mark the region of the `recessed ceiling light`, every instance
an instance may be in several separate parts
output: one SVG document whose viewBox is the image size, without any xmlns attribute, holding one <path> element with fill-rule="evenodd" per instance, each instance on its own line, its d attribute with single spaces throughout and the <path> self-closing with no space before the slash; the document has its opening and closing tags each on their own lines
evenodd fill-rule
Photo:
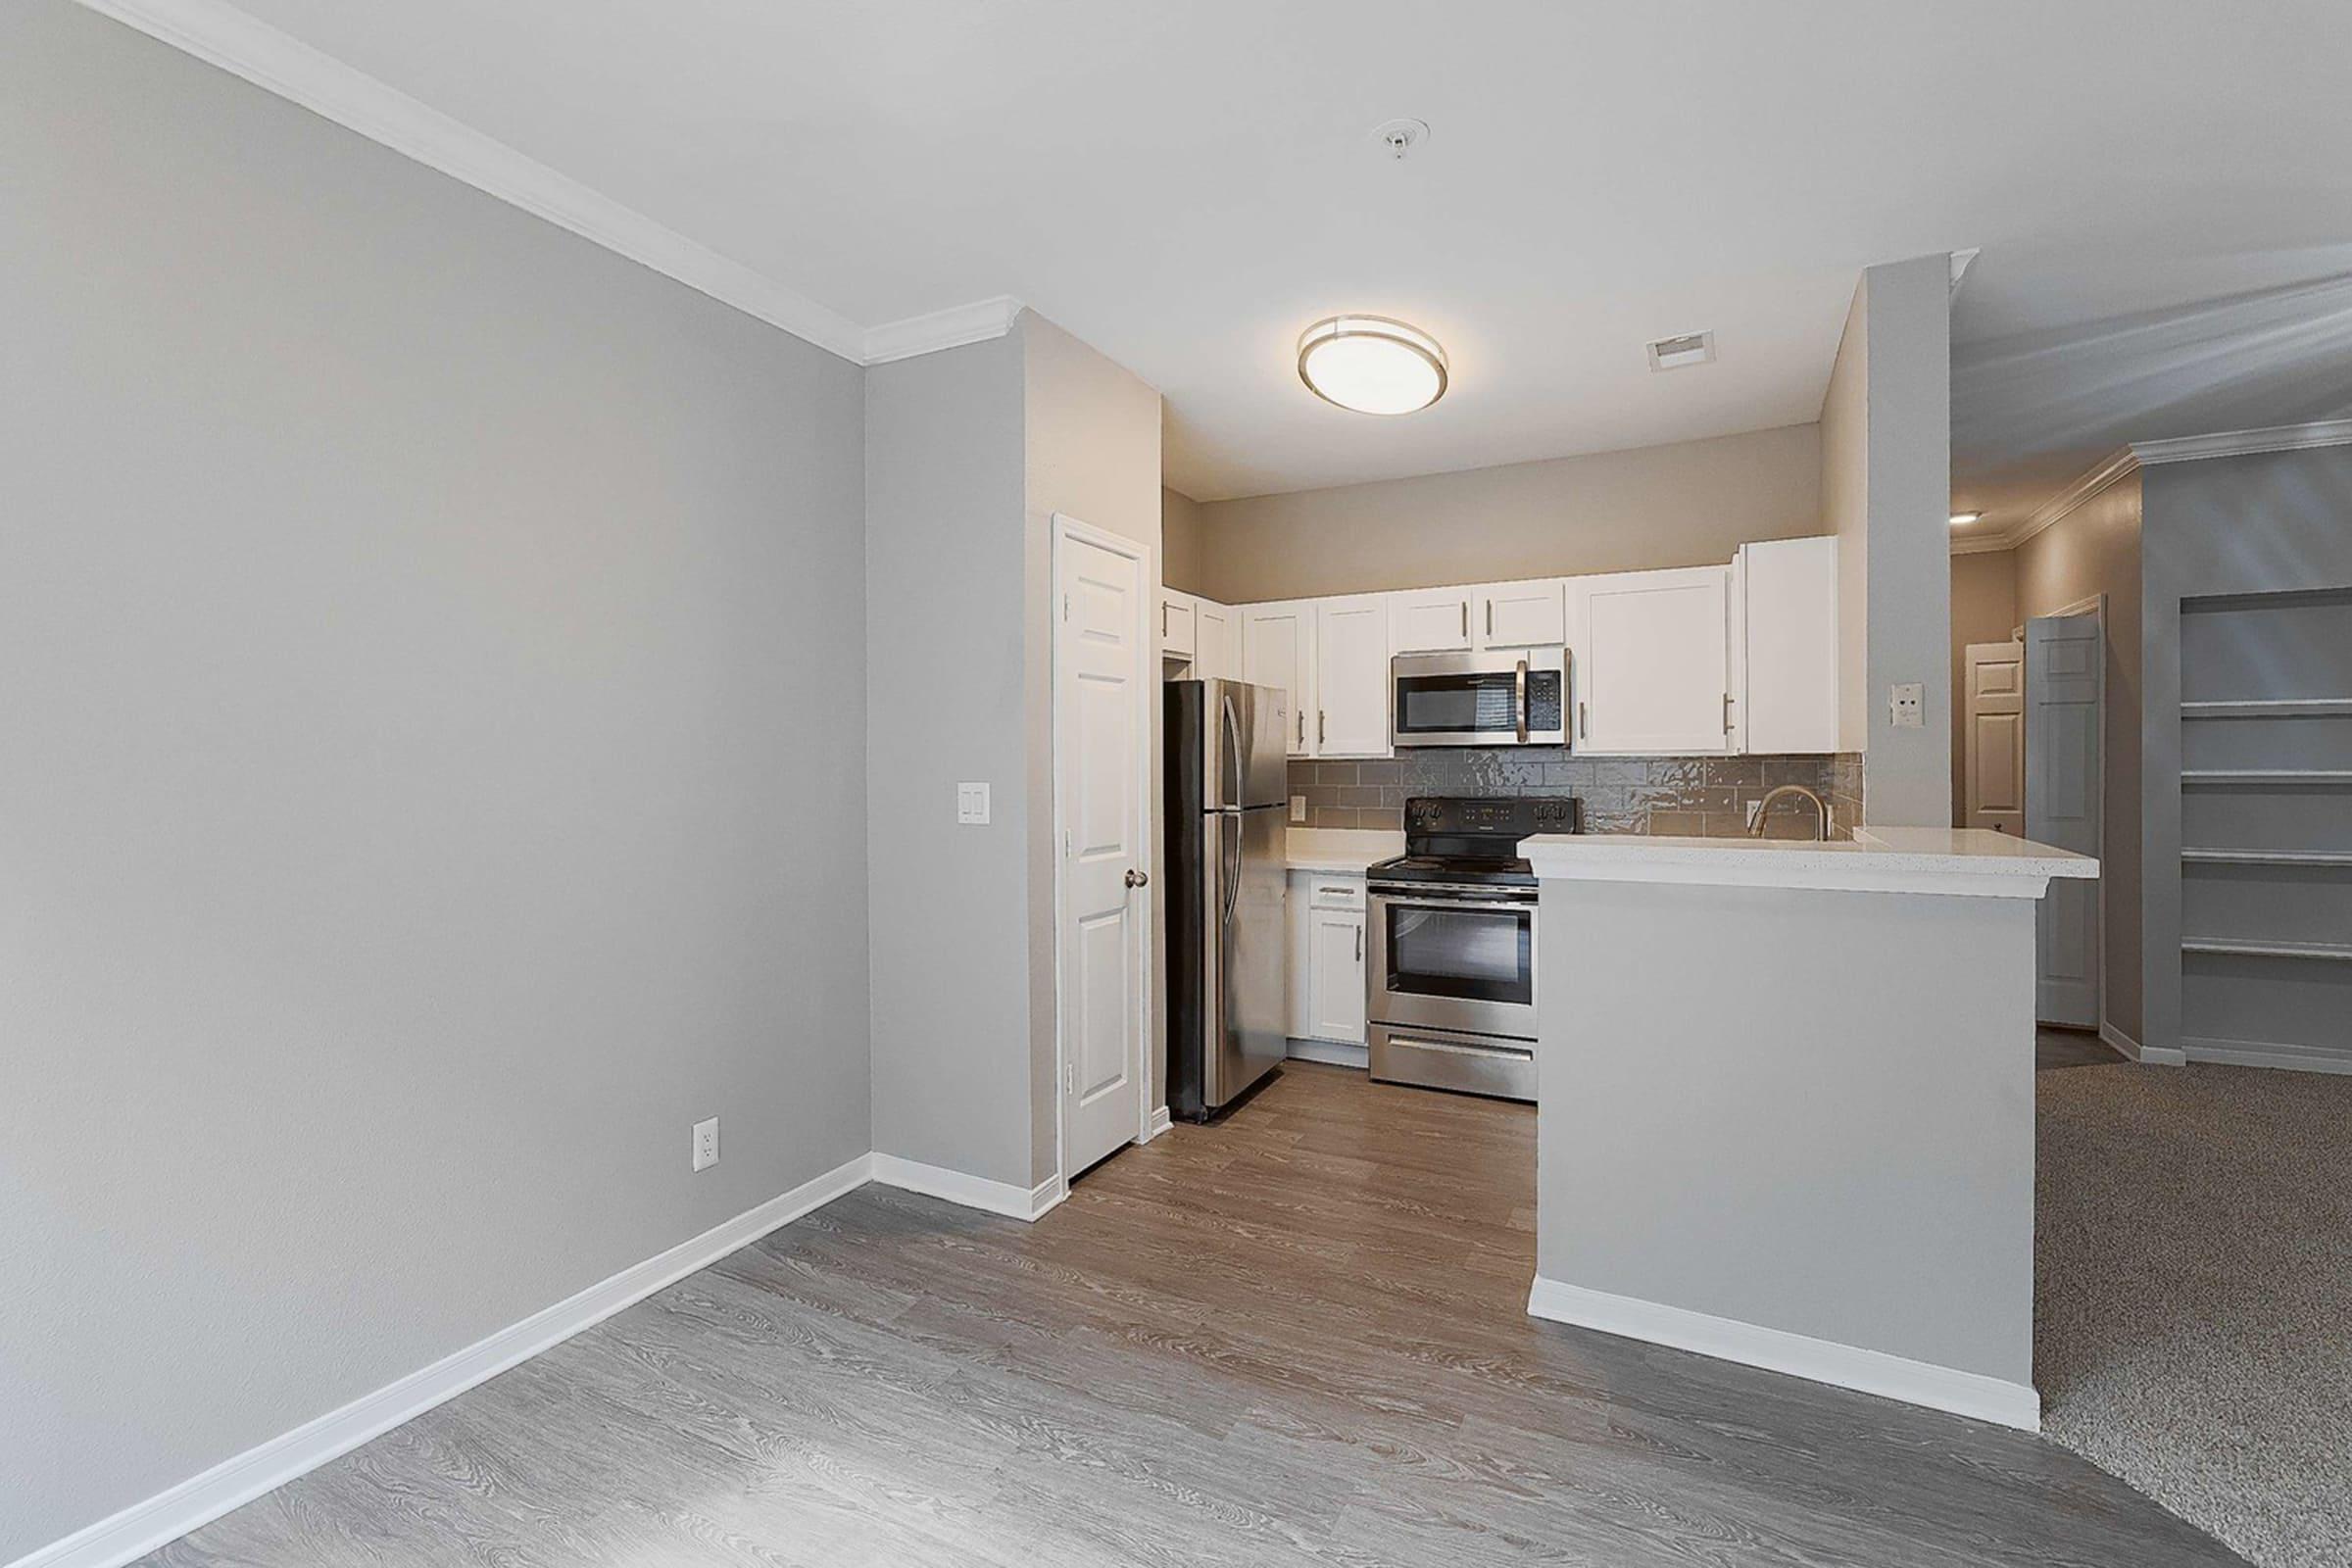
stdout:
<svg viewBox="0 0 2352 1568">
<path fill-rule="evenodd" d="M 1340 407 L 1368 414 L 1402 415 L 1428 407 L 1444 395 L 1448 383 L 1447 357 L 1434 338 L 1406 323 L 1377 317 L 1347 314 L 1317 321 L 1300 336 L 1297 364 L 1301 380 L 1313 393 Z"/>
<path fill-rule="evenodd" d="M 1951 514 L 1950 523 L 1954 526 L 1962 526 L 1974 523 L 1980 520 L 1983 514 L 1981 512 L 1964 512 Z"/>
</svg>

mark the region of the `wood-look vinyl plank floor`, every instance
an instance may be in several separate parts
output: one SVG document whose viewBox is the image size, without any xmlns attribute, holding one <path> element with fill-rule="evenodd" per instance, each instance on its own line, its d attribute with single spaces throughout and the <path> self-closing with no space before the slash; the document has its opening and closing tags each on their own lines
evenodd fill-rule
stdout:
<svg viewBox="0 0 2352 1568">
<path fill-rule="evenodd" d="M 753 1568 L 1339 1565 L 1343 1568 L 1567 1564 L 1613 1568 L 2201 1567 L 2239 1560 L 2104 1473 L 2037 1439 L 1718 1361 L 1532 1320 L 1524 1312 L 1533 1256 L 1533 1114 L 1527 1107 L 1368 1084 L 1360 1073 L 1297 1063 L 1221 1126 L 1179 1128 L 1085 1176 L 1062 1206 L 1033 1227 L 874 1186 L 850 1195 L 406 1426 L 151 1555 L 150 1568 L 432 1565 Z"/>
</svg>

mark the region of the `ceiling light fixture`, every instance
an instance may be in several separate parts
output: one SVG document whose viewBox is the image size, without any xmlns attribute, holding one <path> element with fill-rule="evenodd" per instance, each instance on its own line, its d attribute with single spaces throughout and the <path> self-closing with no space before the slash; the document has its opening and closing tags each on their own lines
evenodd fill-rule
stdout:
<svg viewBox="0 0 2352 1568">
<path fill-rule="evenodd" d="M 1297 368 L 1303 383 L 1318 396 L 1342 408 L 1374 415 L 1404 415 L 1433 405 L 1448 388 L 1446 354 L 1433 337 L 1403 322 L 1372 316 L 1343 315 L 1317 321 L 1299 337 Z"/>
<path fill-rule="evenodd" d="M 1981 519 L 1983 514 L 1979 512 L 1965 512 L 1950 514 L 1950 524 L 1954 526 L 1962 526 L 1974 523 Z"/>
</svg>

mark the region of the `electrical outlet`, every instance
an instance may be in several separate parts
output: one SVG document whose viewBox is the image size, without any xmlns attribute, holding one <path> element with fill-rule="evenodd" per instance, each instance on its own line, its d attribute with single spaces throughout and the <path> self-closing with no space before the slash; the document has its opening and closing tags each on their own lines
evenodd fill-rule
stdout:
<svg viewBox="0 0 2352 1568">
<path fill-rule="evenodd" d="M 1304 824 L 1308 819 L 1308 808 L 1307 797 L 1303 795 L 1291 795 L 1289 799 L 1289 820 L 1296 824 Z"/>
<path fill-rule="evenodd" d="M 964 825 L 987 825 L 990 821 L 990 785 L 985 782 L 964 782 L 957 785 L 957 822 Z"/>
<path fill-rule="evenodd" d="M 1890 690 L 1890 726 L 1900 728 L 1925 728 L 1924 686 L 1921 682 L 1894 684 Z"/>
<path fill-rule="evenodd" d="M 698 1173 L 719 1162 L 719 1119 L 715 1116 L 696 1123 L 693 1128 L 692 1167 Z"/>
</svg>

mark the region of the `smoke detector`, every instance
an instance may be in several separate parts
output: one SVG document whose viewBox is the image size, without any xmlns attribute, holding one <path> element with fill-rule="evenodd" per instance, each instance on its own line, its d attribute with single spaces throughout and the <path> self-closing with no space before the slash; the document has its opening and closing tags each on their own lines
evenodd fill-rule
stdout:
<svg viewBox="0 0 2352 1568">
<path fill-rule="evenodd" d="M 1713 333 L 1709 330 L 1658 339 L 1645 344 L 1650 369 L 1659 371 L 1711 362 L 1716 358 Z"/>
<path fill-rule="evenodd" d="M 1386 151 L 1392 159 L 1399 161 L 1404 159 L 1427 139 L 1431 129 L 1425 122 L 1410 118 L 1397 118 L 1383 122 L 1372 129 L 1371 139 Z"/>
</svg>

